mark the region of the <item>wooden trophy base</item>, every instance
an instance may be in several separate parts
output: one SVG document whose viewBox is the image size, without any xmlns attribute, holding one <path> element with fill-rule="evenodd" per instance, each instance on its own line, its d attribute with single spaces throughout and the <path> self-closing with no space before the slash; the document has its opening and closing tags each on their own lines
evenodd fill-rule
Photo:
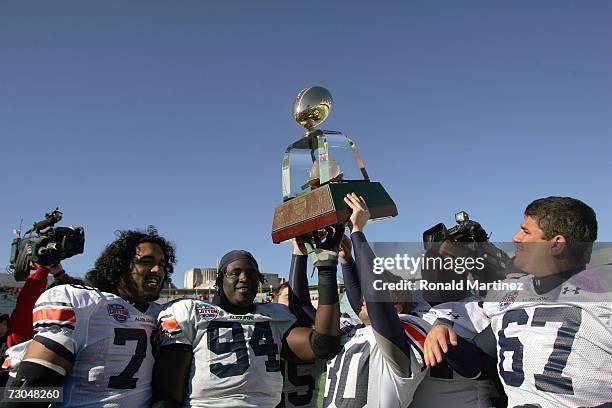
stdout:
<svg viewBox="0 0 612 408">
<path fill-rule="evenodd" d="M 371 215 L 370 219 L 378 219 L 396 216 L 398 212 L 394 202 L 379 182 L 363 181 L 346 181 L 348 182 L 329 183 L 285 202 L 275 208 L 272 230 L 272 241 L 276 244 L 323 228 L 332 225 L 346 222 L 350 217 L 351 210 L 343 200 L 346 195 L 353 192 L 360 196 L 364 197 Z"/>
</svg>

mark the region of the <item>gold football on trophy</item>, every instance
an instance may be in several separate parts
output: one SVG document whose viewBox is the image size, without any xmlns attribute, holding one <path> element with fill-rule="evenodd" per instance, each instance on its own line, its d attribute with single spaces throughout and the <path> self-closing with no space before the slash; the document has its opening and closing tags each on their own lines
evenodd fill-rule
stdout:
<svg viewBox="0 0 612 408">
<path fill-rule="evenodd" d="M 332 103 L 332 98 L 331 93 L 325 88 L 316 86 L 301 90 L 295 100 L 293 106 L 293 112 L 296 122 L 308 129 L 312 130 L 326 119 L 331 109 Z"/>
</svg>

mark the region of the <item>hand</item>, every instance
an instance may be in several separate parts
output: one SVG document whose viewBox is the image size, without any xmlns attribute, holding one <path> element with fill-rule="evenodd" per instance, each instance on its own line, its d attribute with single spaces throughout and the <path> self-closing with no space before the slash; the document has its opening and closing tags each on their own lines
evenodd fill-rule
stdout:
<svg viewBox="0 0 612 408">
<path fill-rule="evenodd" d="M 343 224 L 334 224 L 336 225 L 325 226 L 324 229 L 316 231 L 312 235 L 316 248 L 322 249 L 329 250 L 337 254 L 339 250 L 340 243 L 344 233 L 345 225 Z"/>
<path fill-rule="evenodd" d="M 441 324 L 439 325 L 434 325 L 429 332 L 424 343 L 424 356 L 425 362 L 428 367 L 432 367 L 442 362 L 442 353 L 448 353 L 448 348 L 447 344 L 449 343 L 454 346 L 458 345 L 455 330 L 445 325 Z"/>
<path fill-rule="evenodd" d="M 352 232 L 361 232 L 370 218 L 370 213 L 368 209 L 367 205 L 363 197 L 357 196 L 354 192 L 346 195 L 344 198 L 345 203 L 352 209 L 350 220 L 352 227 Z"/>
<path fill-rule="evenodd" d="M 61 263 L 59 263 L 55 265 L 44 265 L 31 262 L 30 261 L 30 265 L 31 269 L 41 268 L 46 269 L 52 274 L 54 275 L 62 271 L 63 269 Z"/>
<path fill-rule="evenodd" d="M 308 253 L 306 248 L 303 242 L 300 238 L 294 238 L 292 239 L 293 249 L 293 254 L 296 255 L 307 255 Z"/>
<path fill-rule="evenodd" d="M 353 262 L 352 253 L 351 254 L 352 248 L 352 244 L 350 238 L 345 235 L 341 239 L 340 248 L 338 254 L 341 264 L 349 264 Z"/>
<path fill-rule="evenodd" d="M 324 266 L 336 266 L 338 262 L 338 255 L 340 243 L 345 229 L 344 224 L 338 224 L 331 226 L 324 227 L 325 233 L 325 240 L 321 241 L 321 235 L 318 230 L 304 237 L 304 246 L 306 247 L 308 254 L 312 260 L 315 267 Z"/>
</svg>

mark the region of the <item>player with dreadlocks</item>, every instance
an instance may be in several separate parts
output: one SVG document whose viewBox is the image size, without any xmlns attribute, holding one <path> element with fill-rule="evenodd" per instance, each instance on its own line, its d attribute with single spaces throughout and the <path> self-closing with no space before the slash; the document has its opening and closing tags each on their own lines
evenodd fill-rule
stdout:
<svg viewBox="0 0 612 408">
<path fill-rule="evenodd" d="M 139 407 L 148 405 L 152 394 L 151 379 L 154 360 L 150 341 L 156 328 L 156 319 L 161 306 L 152 302 L 158 298 L 163 284 L 172 272 L 175 261 L 175 250 L 172 244 L 159 235 L 153 226 L 144 231 L 119 231 L 117 239 L 106 247 L 86 277 L 93 287 L 67 284 L 54 287 L 44 292 L 38 300 L 33 311 L 33 323 L 37 333 L 29 345 L 17 372 L 12 388 L 31 387 L 63 387 L 63 406 L 100 407 L 114 406 Z M 37 406 L 28 401 L 24 406 Z"/>
<path fill-rule="evenodd" d="M 259 285 L 264 281 L 255 258 L 247 251 L 233 250 L 222 257 L 216 283 L 217 293 L 212 303 L 191 299 L 179 300 L 166 307 L 159 317 L 161 331 L 158 344 L 160 348 L 154 372 L 155 407 L 191 406 L 212 407 L 274 407 L 279 403 L 283 386 L 280 357 L 300 361 L 331 358 L 339 351 L 339 305 L 336 276 L 337 243 L 325 261 L 315 262 L 319 275 L 319 306 L 315 316 L 314 328 L 294 326 L 296 319 L 286 306 L 277 303 L 253 304 Z"/>
</svg>

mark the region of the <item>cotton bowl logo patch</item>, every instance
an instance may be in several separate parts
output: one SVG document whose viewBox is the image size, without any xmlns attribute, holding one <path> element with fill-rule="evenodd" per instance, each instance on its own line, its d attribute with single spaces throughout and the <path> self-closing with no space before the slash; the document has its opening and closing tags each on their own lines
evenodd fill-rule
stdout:
<svg viewBox="0 0 612 408">
<path fill-rule="evenodd" d="M 498 307 L 500 311 L 505 309 L 506 308 L 515 301 L 517 297 L 519 292 L 518 291 L 514 291 L 506 294 L 503 296 L 498 306 Z"/>
<path fill-rule="evenodd" d="M 110 304 L 106 306 L 109 314 L 109 316 L 113 317 L 115 320 L 122 323 L 126 321 L 129 317 L 129 312 L 125 306 L 120 304 Z"/>
<path fill-rule="evenodd" d="M 219 310 L 213 307 L 204 306 L 202 307 L 198 307 L 197 310 L 198 313 L 204 320 L 209 321 L 215 319 L 219 314 Z"/>
</svg>

